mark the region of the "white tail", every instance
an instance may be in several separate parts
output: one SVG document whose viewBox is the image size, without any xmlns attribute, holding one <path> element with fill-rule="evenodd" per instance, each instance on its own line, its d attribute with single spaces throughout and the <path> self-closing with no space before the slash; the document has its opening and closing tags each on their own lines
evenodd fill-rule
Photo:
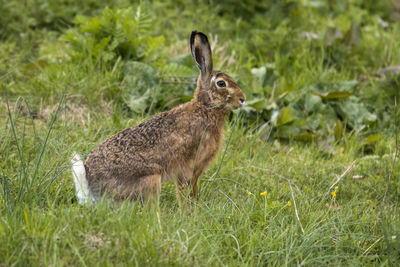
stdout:
<svg viewBox="0 0 400 267">
<path fill-rule="evenodd" d="M 90 192 L 87 179 L 86 178 L 86 171 L 83 162 L 78 154 L 75 153 L 71 160 L 72 166 L 72 173 L 74 181 L 76 191 L 76 195 L 78 199 L 79 204 L 84 204 L 92 202 L 94 200 Z"/>
</svg>

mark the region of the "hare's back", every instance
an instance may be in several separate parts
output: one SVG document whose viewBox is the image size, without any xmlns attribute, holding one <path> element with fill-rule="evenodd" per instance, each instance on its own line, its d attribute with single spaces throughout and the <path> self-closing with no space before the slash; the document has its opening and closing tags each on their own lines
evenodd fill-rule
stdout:
<svg viewBox="0 0 400 267">
<path fill-rule="evenodd" d="M 189 155 L 191 150 L 198 145 L 199 139 L 196 134 L 200 132 L 202 121 L 201 116 L 197 116 L 183 109 L 176 109 L 164 113 L 160 113 L 138 125 L 126 129 L 112 136 L 96 147 L 88 157 L 85 164 L 90 176 L 101 176 L 105 174 L 114 176 L 118 175 L 135 175 L 140 176 L 152 174 L 156 172 L 160 173 L 166 170 L 170 164 L 171 160 L 180 160 Z"/>
</svg>

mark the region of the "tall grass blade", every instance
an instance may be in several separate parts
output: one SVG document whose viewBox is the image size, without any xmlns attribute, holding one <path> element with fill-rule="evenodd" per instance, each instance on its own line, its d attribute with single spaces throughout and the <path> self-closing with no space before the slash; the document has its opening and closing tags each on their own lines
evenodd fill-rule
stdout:
<svg viewBox="0 0 400 267">
<path fill-rule="evenodd" d="M 52 117 L 51 123 L 50 123 L 48 132 L 47 133 L 44 141 L 42 145 L 39 157 L 37 162 L 35 166 L 35 170 L 31 180 L 31 182 L 30 186 L 32 186 L 32 185 L 35 180 L 37 176 L 42 159 L 51 133 L 53 129 L 55 122 L 61 109 L 61 107 L 64 102 L 65 98 L 65 94 L 63 94 L 60 101 L 56 111 L 54 115 Z"/>
</svg>

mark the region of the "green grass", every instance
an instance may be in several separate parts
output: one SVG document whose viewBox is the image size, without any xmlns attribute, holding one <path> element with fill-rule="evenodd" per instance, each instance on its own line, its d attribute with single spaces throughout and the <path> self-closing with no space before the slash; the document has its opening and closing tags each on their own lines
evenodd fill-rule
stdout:
<svg viewBox="0 0 400 267">
<path fill-rule="evenodd" d="M 93 265 L 98 264 L 141 265 L 145 264 L 160 265 L 300 265 L 381 265 L 396 264 L 400 260 L 399 248 L 398 165 L 391 169 L 395 145 L 393 139 L 383 139 L 377 145 L 378 155 L 366 156 L 358 152 L 358 137 L 350 137 L 328 153 L 320 144 L 265 142 L 252 130 L 241 125 L 232 128 L 232 124 L 227 125 L 227 137 L 233 133 L 223 161 L 221 152 L 216 164 L 200 178 L 200 201 L 192 204 L 190 211 L 182 210 L 177 203 L 174 184 L 164 183 L 158 205 L 147 207 L 134 202 L 116 205 L 105 199 L 93 206 L 79 206 L 75 198 L 69 162 L 72 151 L 87 153 L 99 142 L 113 132 L 138 122 L 122 116 L 118 125 L 105 114 L 89 112 L 74 118 L 67 102 L 62 101 L 57 117 L 32 120 L 23 114 L 26 109 L 11 105 L 11 116 L 2 116 L 1 120 L 5 130 L 1 136 L 1 159 L 2 179 L 1 183 L 0 258 L 5 265 Z M 336 197 L 332 197 L 330 188 L 354 161 L 354 167 L 339 180 Z M 387 196 L 383 204 L 388 176 L 392 170 L 393 174 Z M 294 205 L 295 201 L 300 223 L 296 217 Z M 294 200 L 290 191 L 289 180 L 292 186 Z M 2 114 L 7 110 L 3 105 Z M 259 194 L 266 191 L 265 197 Z"/>
<path fill-rule="evenodd" d="M 140 16 L 136 4 L 128 0 L 88 1 L 75 5 L 66 0 L 50 6 L 45 0 L 0 3 L 0 21 L 9 23 L 0 30 L 0 266 L 108 266 L 115 265 L 238 266 L 281 265 L 330 266 L 364 265 L 395 266 L 400 265 L 400 214 L 399 199 L 400 183 L 397 144 L 399 114 L 394 104 L 399 101 L 399 74 L 394 71 L 378 75 L 377 70 L 400 64 L 397 0 L 376 2 L 367 0 L 337 1 L 248 1 L 234 6 L 231 1 L 210 1 L 199 6 L 199 1 L 142 1 Z M 93 206 L 78 206 L 72 182 L 70 158 L 75 150 L 85 157 L 96 145 L 118 131 L 139 123 L 155 113 L 190 99 L 194 89 L 192 82 L 198 73 L 189 54 L 187 37 L 192 29 L 204 31 L 216 45 L 214 51 L 215 65 L 237 78 L 249 103 L 242 111 L 230 114 L 226 124 L 225 142 L 214 164 L 200 179 L 200 200 L 186 209 L 179 207 L 173 183 L 165 183 L 156 205 L 149 206 L 134 202 L 115 204 L 105 198 Z M 315 94 L 343 91 L 347 98 L 329 99 Z M 132 6 L 133 17 L 121 16 L 120 9 Z M 146 96 L 142 102 L 126 103 L 130 96 L 137 97 Z M 125 71 L 127 66 L 143 67 L 142 73 Z M 303 33 L 319 35 L 319 39 L 305 38 Z M 79 18 L 81 24 L 74 24 L 75 15 L 89 16 Z M 67 32 L 76 42 L 65 42 Z M 131 25 L 127 34 L 118 27 Z M 106 4 L 115 9 L 104 13 Z M 116 42 L 101 43 L 104 37 Z"/>
</svg>

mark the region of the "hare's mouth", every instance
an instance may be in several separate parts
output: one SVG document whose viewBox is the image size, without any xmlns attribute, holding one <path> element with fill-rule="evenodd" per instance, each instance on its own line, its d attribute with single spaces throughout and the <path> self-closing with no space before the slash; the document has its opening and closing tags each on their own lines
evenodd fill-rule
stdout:
<svg viewBox="0 0 400 267">
<path fill-rule="evenodd" d="M 235 105 L 234 106 L 235 110 L 237 108 L 240 108 L 244 106 L 245 102 L 245 98 L 244 97 L 242 98 L 243 97 L 239 98 L 238 103 Z"/>
<path fill-rule="evenodd" d="M 243 107 L 243 106 L 245 102 L 244 100 L 242 104 L 242 102 L 236 103 L 231 103 L 229 106 L 228 104 L 229 108 L 230 109 L 237 109 Z"/>
</svg>

